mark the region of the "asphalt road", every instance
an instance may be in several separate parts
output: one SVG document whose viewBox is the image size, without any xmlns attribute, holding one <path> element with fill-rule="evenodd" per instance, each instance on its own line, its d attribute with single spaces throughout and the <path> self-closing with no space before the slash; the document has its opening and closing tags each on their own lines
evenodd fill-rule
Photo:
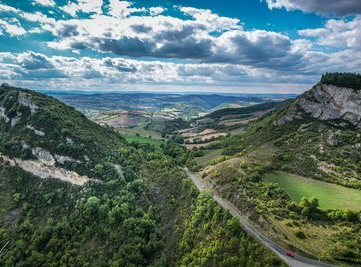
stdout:
<svg viewBox="0 0 361 267">
<path fill-rule="evenodd" d="M 240 212 L 233 204 L 228 201 L 221 198 L 198 177 L 193 173 L 187 169 L 185 169 L 188 175 L 200 191 L 207 189 L 208 190 L 212 190 L 214 195 L 213 198 L 224 208 L 230 211 L 232 215 L 238 218 L 241 224 L 246 231 L 253 236 L 270 249 L 276 254 L 287 264 L 292 267 L 300 267 L 315 266 L 326 267 L 337 266 L 330 264 L 321 262 L 314 259 L 308 258 L 304 256 L 294 254 L 296 255 L 293 258 L 286 255 L 288 250 L 283 248 L 269 239 L 255 228 L 242 216 Z"/>
</svg>

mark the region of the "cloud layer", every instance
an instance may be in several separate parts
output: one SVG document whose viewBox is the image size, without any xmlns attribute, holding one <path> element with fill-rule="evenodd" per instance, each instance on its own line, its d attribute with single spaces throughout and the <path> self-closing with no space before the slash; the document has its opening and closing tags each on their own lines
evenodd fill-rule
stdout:
<svg viewBox="0 0 361 267">
<path fill-rule="evenodd" d="M 290 10 L 300 10 L 304 12 L 311 13 L 317 13 L 329 16 L 330 15 L 341 16 L 345 16 L 355 14 L 361 14 L 361 1 L 357 0 L 266 0 L 267 4 L 271 9 L 276 8 L 276 9 L 283 8 Z"/>
<path fill-rule="evenodd" d="M 69 1 L 64 5 L 58 5 L 56 0 L 32 0 L 33 8 L 44 7 L 46 12 L 30 12 L 6 5 L 0 3 L 0 35 L 6 38 L 19 40 L 33 35 L 48 36 L 38 41 L 42 52 L 24 51 L 18 53 L 0 52 L 0 79 L 21 84 L 27 82 L 35 86 L 54 88 L 122 88 L 126 85 L 148 85 L 153 87 L 182 85 L 191 86 L 213 86 L 233 88 L 239 86 L 243 88 L 252 84 L 263 85 L 265 91 L 274 89 L 273 84 L 293 84 L 289 91 L 308 88 L 325 71 L 361 71 L 361 31 L 361 16 L 355 16 L 345 19 L 341 18 L 327 19 L 322 27 L 298 30 L 292 37 L 284 33 L 260 29 L 249 29 L 240 19 L 221 16 L 209 10 L 178 6 L 168 7 L 155 6 L 151 7 L 140 7 L 131 2 L 115 0 L 87 0 Z M 327 5 L 322 5 L 323 1 L 277 0 L 266 0 L 270 8 L 282 8 L 342 16 L 352 13 L 359 13 L 358 2 L 349 0 L 337 1 L 330 0 Z"/>
</svg>

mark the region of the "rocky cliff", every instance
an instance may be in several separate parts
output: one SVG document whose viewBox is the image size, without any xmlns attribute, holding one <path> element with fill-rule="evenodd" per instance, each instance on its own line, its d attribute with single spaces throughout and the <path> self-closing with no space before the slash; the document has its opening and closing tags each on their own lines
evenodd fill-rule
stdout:
<svg viewBox="0 0 361 267">
<path fill-rule="evenodd" d="M 323 121 L 329 121 L 340 126 L 353 126 L 361 129 L 361 90 L 357 90 L 349 88 L 336 86 L 329 84 L 320 84 L 300 96 L 281 118 L 275 121 L 275 125 L 280 125 L 298 119 L 302 119 L 308 116 Z"/>
</svg>

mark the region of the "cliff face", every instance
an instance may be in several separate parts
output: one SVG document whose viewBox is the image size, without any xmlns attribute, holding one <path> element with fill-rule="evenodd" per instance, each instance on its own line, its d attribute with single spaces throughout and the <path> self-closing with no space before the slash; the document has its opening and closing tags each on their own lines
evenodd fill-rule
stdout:
<svg viewBox="0 0 361 267">
<path fill-rule="evenodd" d="M 288 122 L 308 116 L 324 121 L 331 121 L 341 126 L 351 125 L 361 129 L 361 90 L 356 90 L 349 88 L 340 87 L 322 84 L 315 87 L 302 95 L 297 99 L 292 107 L 290 107 L 286 114 L 276 121 L 275 120 L 275 125 L 281 125 Z"/>
</svg>

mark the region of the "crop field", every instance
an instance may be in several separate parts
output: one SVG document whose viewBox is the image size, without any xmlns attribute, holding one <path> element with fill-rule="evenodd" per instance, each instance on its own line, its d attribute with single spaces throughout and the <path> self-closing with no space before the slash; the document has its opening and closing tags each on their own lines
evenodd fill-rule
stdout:
<svg viewBox="0 0 361 267">
<path fill-rule="evenodd" d="M 357 211 L 361 211 L 361 191 L 359 190 L 348 188 L 338 185 L 307 178 L 283 172 L 273 172 L 266 175 L 264 181 L 269 182 L 276 183 L 283 187 L 287 193 L 293 200 L 297 202 L 304 196 L 308 198 L 314 196 L 319 200 L 320 208 L 327 210 L 328 209 L 347 209 Z"/>
</svg>

